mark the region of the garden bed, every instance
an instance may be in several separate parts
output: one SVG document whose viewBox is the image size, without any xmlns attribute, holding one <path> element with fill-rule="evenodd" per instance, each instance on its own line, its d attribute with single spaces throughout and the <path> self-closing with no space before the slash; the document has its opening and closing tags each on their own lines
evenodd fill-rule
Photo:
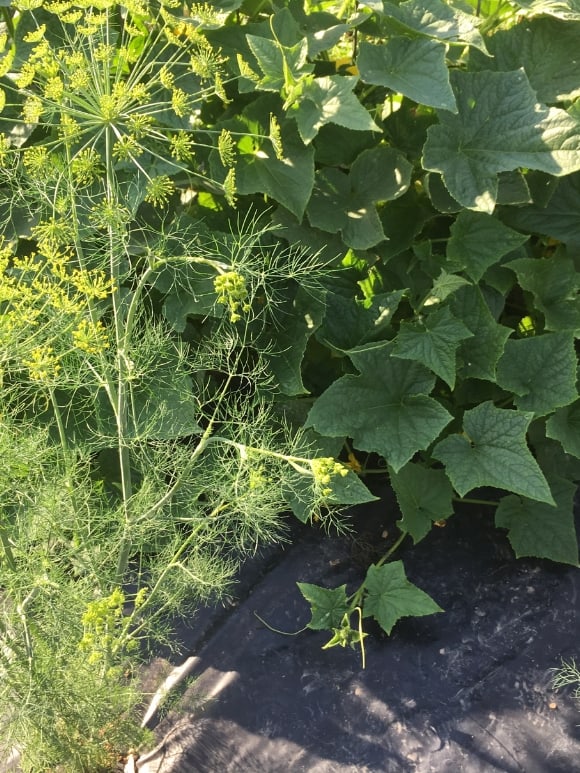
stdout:
<svg viewBox="0 0 580 773">
<path fill-rule="evenodd" d="M 580 712 L 571 694 L 552 690 L 553 668 L 577 656 L 580 627 L 577 606 L 580 577 L 578 570 L 539 560 L 515 560 L 504 535 L 493 528 L 491 511 L 467 507 L 415 548 L 403 549 L 409 579 L 425 590 L 445 609 L 444 614 L 400 620 L 389 638 L 374 627 L 366 642 L 367 668 L 362 671 L 360 653 L 349 649 L 320 650 L 329 637 L 325 632 L 306 631 L 292 638 L 275 633 L 260 622 L 255 613 L 274 628 L 295 632 L 310 620 L 307 605 L 294 584 L 296 580 L 320 583 L 328 587 L 360 582 L 366 542 L 370 554 L 390 526 L 395 505 L 388 497 L 358 510 L 356 535 L 339 539 L 305 532 L 252 587 L 242 585 L 239 600 L 209 633 L 209 622 L 180 633 L 198 657 L 189 663 L 194 681 L 155 729 L 159 745 L 142 756 L 136 767 L 144 773 L 235 771 L 315 771 L 319 773 L 362 771 L 479 772 L 569 773 L 579 770 Z M 205 644 L 197 648 L 205 631 Z"/>
</svg>

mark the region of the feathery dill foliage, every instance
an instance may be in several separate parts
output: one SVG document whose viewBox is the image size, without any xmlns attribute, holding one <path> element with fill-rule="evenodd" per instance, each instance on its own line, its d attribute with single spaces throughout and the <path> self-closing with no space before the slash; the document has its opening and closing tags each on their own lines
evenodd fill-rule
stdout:
<svg viewBox="0 0 580 773">
<path fill-rule="evenodd" d="M 203 101 L 227 101 L 221 55 L 210 47 L 199 30 L 213 12 L 196 5 L 185 19 L 175 3 L 49 2 L 31 0 L 13 4 L 10 28 L 1 36 L 0 205 L 3 239 L 0 249 L 0 444 L 4 457 L 0 473 L 0 749 L 3 759 L 16 749 L 24 770 L 106 771 L 121 751 L 144 740 L 133 712 L 140 698 L 132 680 L 136 664 L 151 643 L 170 639 L 169 618 L 226 591 L 241 557 L 263 542 L 284 536 L 280 513 L 293 503 L 320 519 L 332 492 L 327 483 L 348 473 L 341 465 L 316 460 L 303 438 L 281 424 L 271 406 L 275 391 L 268 331 L 284 324 L 283 303 L 287 286 L 313 287 L 317 261 L 295 251 L 281 250 L 267 227 L 244 217 L 229 233 L 211 233 L 179 207 L 179 192 L 210 186 L 232 203 L 236 195 L 233 167 L 222 188 L 206 179 L 195 157 L 201 146 L 196 130 Z M 215 147 L 229 165 L 236 150 L 231 136 L 215 132 Z M 187 299 L 187 313 L 174 312 Z"/>
</svg>

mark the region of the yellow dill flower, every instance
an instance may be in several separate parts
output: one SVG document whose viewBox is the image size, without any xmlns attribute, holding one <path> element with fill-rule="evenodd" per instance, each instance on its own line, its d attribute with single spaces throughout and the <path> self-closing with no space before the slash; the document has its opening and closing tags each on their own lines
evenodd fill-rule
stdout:
<svg viewBox="0 0 580 773">
<path fill-rule="evenodd" d="M 140 105 L 146 104 L 150 99 L 150 93 L 145 84 L 143 83 L 138 83 L 131 87 L 129 93 L 130 99 L 136 102 Z"/>
<path fill-rule="evenodd" d="M 61 12 L 59 15 L 59 20 L 64 23 L 74 25 L 81 19 L 82 15 L 82 10 L 72 10 L 67 12 Z"/>
<path fill-rule="evenodd" d="M 79 139 L 81 132 L 79 123 L 67 113 L 61 114 L 59 129 L 59 135 L 66 143 L 74 143 Z"/>
<path fill-rule="evenodd" d="M 61 281 L 67 280 L 68 276 L 67 270 L 72 258 L 72 252 L 69 250 L 54 249 L 53 251 L 46 251 L 44 255 L 46 262 L 50 269 L 51 273 Z"/>
<path fill-rule="evenodd" d="M 24 273 L 28 273 L 32 272 L 37 273 L 42 266 L 37 254 L 33 252 L 27 255 L 21 256 L 14 256 L 12 260 L 13 267 L 18 271 Z"/>
<path fill-rule="evenodd" d="M 72 332 L 73 341 L 76 348 L 88 354 L 99 354 L 109 348 L 109 341 L 106 328 L 100 320 L 95 323 L 83 318 Z"/>
<path fill-rule="evenodd" d="M 51 100 L 56 102 L 60 102 L 64 91 L 64 85 L 61 77 L 57 76 L 54 76 L 48 79 L 44 87 L 44 95 L 45 99 Z"/>
<path fill-rule="evenodd" d="M 86 57 L 81 51 L 77 50 L 70 51 L 66 51 L 63 56 L 63 60 L 67 66 L 73 69 L 86 66 Z"/>
<path fill-rule="evenodd" d="M 38 123 L 43 113 L 43 104 L 41 99 L 37 96 L 31 95 L 26 98 L 23 105 L 22 112 L 23 119 L 25 123 L 33 124 Z"/>
<path fill-rule="evenodd" d="M 159 73 L 159 79 L 164 88 L 171 90 L 174 86 L 175 77 L 173 72 L 166 67 L 162 67 Z"/>
<path fill-rule="evenodd" d="M 44 36 L 46 29 L 46 24 L 41 24 L 37 29 L 29 32 L 23 37 L 23 40 L 28 43 L 36 43 L 40 41 Z"/>
<path fill-rule="evenodd" d="M 143 200 L 157 207 L 164 207 L 167 203 L 171 194 L 175 191 L 175 186 L 172 180 L 166 175 L 161 175 L 150 180 L 146 187 L 146 194 Z"/>
<path fill-rule="evenodd" d="M 97 269 L 92 270 L 76 269 L 69 275 L 69 281 L 77 290 L 80 293 L 91 299 L 106 299 L 113 289 L 113 282 L 107 278 L 105 272 Z"/>
<path fill-rule="evenodd" d="M 223 190 L 224 196 L 227 202 L 231 207 L 235 207 L 237 198 L 236 195 L 237 191 L 236 186 L 235 169 L 230 167 L 223 184 Z"/>
<path fill-rule="evenodd" d="M 232 167 L 235 163 L 235 145 L 231 133 L 226 129 L 222 129 L 218 139 L 218 151 L 221 163 L 226 167 Z"/>
<path fill-rule="evenodd" d="M 87 88 L 90 84 L 91 78 L 89 70 L 83 66 L 72 71 L 69 76 L 69 86 L 74 91 L 81 91 Z"/>
<path fill-rule="evenodd" d="M 192 159 L 194 155 L 194 143 L 185 131 L 182 130 L 175 134 L 170 139 L 170 154 L 178 161 L 188 161 Z"/>
<path fill-rule="evenodd" d="M 5 166 L 8 159 L 8 155 L 10 150 L 10 141 L 8 137 L 4 134 L 0 134 L 0 166 Z"/>
<path fill-rule="evenodd" d="M 27 148 L 23 151 L 22 160 L 23 165 L 28 172 L 33 175 L 44 175 L 47 171 L 51 164 L 49 157 L 48 150 L 45 145 L 37 145 L 32 147 Z"/>
<path fill-rule="evenodd" d="M 32 236 L 37 240 L 40 252 L 51 251 L 58 247 L 68 245 L 73 239 L 74 235 L 74 231 L 71 223 L 63 219 L 59 219 L 52 217 L 46 221 L 41 221 L 31 229 Z"/>
<path fill-rule="evenodd" d="M 50 345 L 43 347 L 35 347 L 30 353 L 30 359 L 24 360 L 22 364 L 28 369 L 30 379 L 34 381 L 47 382 L 54 380 L 57 376 L 61 368 L 57 357 L 53 354 L 54 350 Z"/>
<path fill-rule="evenodd" d="M 101 94 L 98 99 L 100 114 L 100 116 L 104 122 L 113 122 L 119 118 L 122 110 L 122 107 L 117 97 L 112 94 Z"/>
<path fill-rule="evenodd" d="M 33 81 L 35 77 L 36 73 L 36 67 L 29 62 L 26 62 L 22 65 L 19 73 L 15 79 L 15 83 L 17 87 L 23 89 L 28 87 Z"/>
<path fill-rule="evenodd" d="M 251 306 L 247 303 L 248 293 L 245 277 L 236 271 L 229 271 L 218 275 L 214 280 L 214 289 L 217 295 L 217 303 L 228 306 L 230 313 L 230 321 L 235 323 L 241 319 L 240 310 L 246 313 L 250 310 Z"/>
<path fill-rule="evenodd" d="M 140 156 L 143 152 L 143 148 L 139 144 L 133 135 L 123 135 L 113 146 L 112 154 L 114 158 L 120 161 L 123 161 Z"/>
<path fill-rule="evenodd" d="M 281 129 L 277 118 L 274 114 L 270 114 L 270 122 L 269 137 L 275 152 L 276 158 L 279 160 L 284 160 L 284 154 L 281 133 Z"/>
<path fill-rule="evenodd" d="M 179 88 L 174 88 L 172 92 L 171 101 L 172 109 L 178 117 L 184 117 L 190 110 L 189 98 L 185 91 Z"/>
<path fill-rule="evenodd" d="M 84 148 L 72 159 L 71 166 L 71 171 L 73 178 L 78 185 L 89 185 L 99 178 L 104 170 L 99 153 L 93 148 Z"/>
<path fill-rule="evenodd" d="M 216 72 L 214 76 L 214 89 L 217 95 L 225 104 L 229 104 L 230 100 L 228 97 L 223 84 L 222 78 L 219 72 Z"/>
<path fill-rule="evenodd" d="M 142 139 L 150 132 L 154 122 L 154 117 L 140 113 L 135 113 L 128 116 L 126 123 L 130 133 L 132 135 L 138 140 Z"/>
<path fill-rule="evenodd" d="M 7 53 L 0 59 L 0 77 L 4 77 L 11 70 L 14 57 L 12 50 Z"/>
<path fill-rule="evenodd" d="M 96 228 L 106 229 L 107 228 L 117 229 L 126 227 L 131 219 L 131 214 L 129 210 L 121 205 L 118 201 L 110 201 L 104 198 L 101 202 L 93 207 L 89 216 L 90 223 Z"/>
</svg>

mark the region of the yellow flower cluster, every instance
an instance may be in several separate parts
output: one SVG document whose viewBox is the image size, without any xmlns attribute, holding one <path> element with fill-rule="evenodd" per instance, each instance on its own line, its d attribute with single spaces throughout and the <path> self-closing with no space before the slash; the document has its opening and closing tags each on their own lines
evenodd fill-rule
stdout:
<svg viewBox="0 0 580 773">
<path fill-rule="evenodd" d="M 330 485 L 333 477 L 337 475 L 344 477 L 349 474 L 349 469 L 342 464 L 331 457 L 321 457 L 309 461 L 314 478 L 316 486 L 320 487 L 321 494 L 325 497 L 329 497 L 332 493 L 332 489 Z"/>
<path fill-rule="evenodd" d="M 31 380 L 36 381 L 45 382 L 44 383 L 53 381 L 58 375 L 61 368 L 58 357 L 54 355 L 54 350 L 52 346 L 47 346 L 43 347 L 35 347 L 30 354 L 30 359 L 23 359 L 23 365 L 28 369 Z"/>
<path fill-rule="evenodd" d="M 88 354 L 99 354 L 109 348 L 109 341 L 106 328 L 100 320 L 95 323 L 86 319 L 81 319 L 76 328 L 72 330 L 72 338 L 76 348 Z"/>
<path fill-rule="evenodd" d="M 80 269 L 74 265 L 73 257 L 70 251 L 57 249 L 46 250 L 46 254 L 34 253 L 23 256 L 13 256 L 9 247 L 1 247 L 0 252 L 0 349 L 3 353 L 5 363 L 12 363 L 27 370 L 31 381 L 53 384 L 62 370 L 61 361 L 68 352 L 77 351 L 87 355 L 99 355 L 110 346 L 106 327 L 102 321 L 94 319 L 94 303 L 106 299 L 113 290 L 113 284 L 101 269 Z"/>
<path fill-rule="evenodd" d="M 96 664 L 100 662 L 109 654 L 113 653 L 118 648 L 118 625 L 122 615 L 125 599 L 123 591 L 118 587 L 109 596 L 88 603 L 87 608 L 82 617 L 82 621 L 84 628 L 84 633 L 79 645 L 79 649 L 88 654 L 87 660 L 89 664 Z"/>
<path fill-rule="evenodd" d="M 229 271 L 218 275 L 214 280 L 214 288 L 218 297 L 217 303 L 229 306 L 230 316 L 230 321 L 235 323 L 241 320 L 240 309 L 245 313 L 249 312 L 251 307 L 247 302 L 248 294 L 245 277 L 235 271 Z"/>
</svg>

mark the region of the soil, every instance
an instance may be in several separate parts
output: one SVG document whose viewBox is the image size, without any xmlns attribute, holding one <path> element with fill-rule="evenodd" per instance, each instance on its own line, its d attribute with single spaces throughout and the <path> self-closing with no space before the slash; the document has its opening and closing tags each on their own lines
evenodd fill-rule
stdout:
<svg viewBox="0 0 580 773">
<path fill-rule="evenodd" d="M 580 706 L 569 691 L 553 692 L 553 668 L 580 655 L 580 570 L 539 560 L 515 560 L 504 532 L 495 529 L 491 509 L 462 506 L 443 528 L 435 528 L 417 547 L 407 542 L 395 558 L 403 558 L 408 578 L 430 595 L 446 612 L 426 617 L 401 619 L 389 638 L 367 620 L 367 667 L 363 671 L 359 651 L 337 648 L 321 650 L 330 635 L 308 630 L 290 638 L 270 630 L 256 617 L 255 612 L 272 627 L 289 632 L 303 628 L 310 619 L 309 608 L 296 587 L 296 580 L 334 587 L 346 582 L 349 590 L 358 586 L 368 565 L 388 547 L 397 511 L 391 492 L 386 491 L 381 501 L 357 509 L 355 535 L 333 538 L 311 529 L 300 530 L 289 548 L 253 559 L 242 574 L 237 601 L 227 607 L 204 610 L 180 633 L 187 651 L 196 654 L 181 663 L 181 673 L 195 678 L 155 727 L 158 745 L 136 761 L 139 773 L 363 773 L 374 771 L 385 773 L 580 773 Z M 161 657 L 150 668 L 149 677 L 154 681 L 168 664 Z"/>
</svg>

